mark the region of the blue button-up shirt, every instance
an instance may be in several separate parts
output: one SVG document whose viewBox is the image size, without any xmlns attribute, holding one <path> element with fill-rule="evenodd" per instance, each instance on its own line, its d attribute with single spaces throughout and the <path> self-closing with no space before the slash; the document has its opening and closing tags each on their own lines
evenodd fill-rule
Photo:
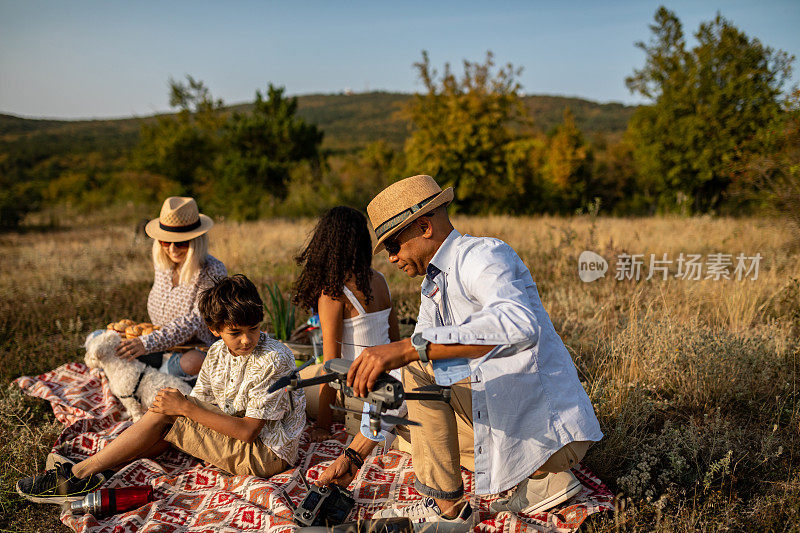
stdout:
<svg viewBox="0 0 800 533">
<path fill-rule="evenodd" d="M 447 344 L 489 345 L 497 346 L 481 358 L 435 360 L 431 362 L 437 383 L 448 386 L 471 375 L 474 436 L 476 494 L 498 493 L 514 486 L 538 469 L 553 453 L 571 441 L 599 441 L 603 436 L 589 398 L 581 385 L 571 358 L 542 305 L 530 272 L 512 248 L 499 239 L 472 237 L 453 230 L 432 258 L 421 288 L 421 306 L 415 331 L 432 343 Z"/>
</svg>

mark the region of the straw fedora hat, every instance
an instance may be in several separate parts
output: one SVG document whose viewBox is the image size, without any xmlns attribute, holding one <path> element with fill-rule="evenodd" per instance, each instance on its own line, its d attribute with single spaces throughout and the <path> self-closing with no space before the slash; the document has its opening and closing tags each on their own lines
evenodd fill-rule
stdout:
<svg viewBox="0 0 800 533">
<path fill-rule="evenodd" d="M 213 225 L 213 220 L 204 214 L 200 214 L 195 200 L 190 197 L 169 197 L 163 203 L 159 218 L 151 220 L 145 227 L 146 234 L 154 239 L 167 242 L 181 242 L 193 239 L 207 232 Z"/>
<path fill-rule="evenodd" d="M 367 206 L 367 212 L 375 232 L 377 243 L 373 251 L 374 255 L 384 249 L 383 243 L 392 236 L 397 234 L 419 217 L 442 205 L 450 204 L 454 197 L 454 192 L 452 187 L 442 190 L 435 180 L 429 175 L 417 175 L 399 181 L 391 185 L 379 193 Z"/>
</svg>

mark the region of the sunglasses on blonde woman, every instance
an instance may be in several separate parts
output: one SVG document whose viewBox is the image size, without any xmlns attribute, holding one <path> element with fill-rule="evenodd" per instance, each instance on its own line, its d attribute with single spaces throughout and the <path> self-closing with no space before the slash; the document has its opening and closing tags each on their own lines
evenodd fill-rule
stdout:
<svg viewBox="0 0 800 533">
<path fill-rule="evenodd" d="M 159 241 L 160 245 L 164 248 L 168 248 L 171 244 L 175 244 L 176 248 L 181 248 L 181 249 L 190 247 L 189 246 L 191 241 L 173 242 Z"/>
</svg>

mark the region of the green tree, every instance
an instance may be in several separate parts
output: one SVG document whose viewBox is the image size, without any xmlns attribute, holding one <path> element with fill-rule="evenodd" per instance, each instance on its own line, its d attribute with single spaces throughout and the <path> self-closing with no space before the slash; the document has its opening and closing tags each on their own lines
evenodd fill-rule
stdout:
<svg viewBox="0 0 800 533">
<path fill-rule="evenodd" d="M 361 208 L 367 205 L 374 196 L 403 174 L 401 153 L 396 152 L 386 141 L 380 140 L 369 144 L 353 156 L 346 157 L 338 172 L 340 183 L 339 191 L 340 203 Z"/>
<path fill-rule="evenodd" d="M 41 207 L 41 190 L 33 182 L 25 181 L 14 182 L 6 177 L 1 171 L 0 174 L 0 230 L 16 228 L 22 221 L 27 213 L 37 210 Z"/>
<path fill-rule="evenodd" d="M 194 194 L 202 180 L 208 176 L 220 147 L 219 142 L 219 135 L 225 119 L 222 100 L 214 100 L 204 83 L 187 75 L 186 84 L 170 79 L 170 106 L 179 110 L 176 114 L 159 116 L 155 123 L 142 123 L 140 144 L 134 158 L 136 165 L 142 170 L 162 176 L 179 184 L 185 194 Z"/>
<path fill-rule="evenodd" d="M 555 206 L 554 191 L 550 182 L 543 173 L 548 145 L 546 136 L 541 134 L 524 137 L 510 142 L 504 147 L 506 162 L 506 170 L 505 179 L 493 185 L 497 193 L 497 197 L 500 202 L 499 207 L 505 212 L 517 214 L 551 212 Z"/>
<path fill-rule="evenodd" d="M 800 230 L 800 90 L 796 89 L 787 101 L 783 113 L 771 128 L 763 132 L 761 140 L 768 149 L 753 155 L 743 163 L 738 173 L 736 182 L 738 197 L 744 199 L 748 204 L 755 202 L 761 209 L 769 214 L 784 217 Z"/>
<path fill-rule="evenodd" d="M 235 113 L 225 124 L 220 141 L 223 147 L 220 157 L 216 162 L 214 178 L 207 190 L 207 205 L 214 205 L 217 211 L 241 219 L 255 219 L 285 196 L 292 168 L 300 162 L 310 162 L 312 171 L 318 170 L 321 144 L 323 133 L 314 125 L 297 116 L 297 99 L 284 97 L 284 88 L 275 87 L 270 83 L 265 98 L 260 91 L 256 91 L 256 98 L 252 111 L 248 113 Z"/>
<path fill-rule="evenodd" d="M 631 201 L 636 197 L 636 182 L 637 176 L 631 143 L 625 138 L 617 140 L 606 136 L 602 136 L 595 139 L 593 143 L 594 153 L 592 176 L 586 196 L 590 199 L 599 198 L 604 211 L 617 214 L 628 214 L 640 211 L 635 205 L 631 205 Z"/>
<path fill-rule="evenodd" d="M 563 122 L 556 129 L 549 142 L 544 169 L 545 174 L 555 192 L 558 201 L 553 210 L 563 212 L 571 212 L 580 207 L 589 200 L 586 197 L 588 183 L 591 178 L 592 160 L 593 156 L 592 152 L 575 123 L 571 110 L 567 106 L 563 114 Z"/>
<path fill-rule="evenodd" d="M 680 21 L 672 11 L 660 6 L 655 15 L 655 23 L 650 27 L 654 35 L 649 43 L 636 43 L 646 54 L 645 65 L 625 80 L 629 90 L 650 100 L 652 105 L 642 107 L 632 116 L 628 131 L 634 144 L 634 155 L 641 178 L 640 190 L 654 206 L 663 210 L 675 210 L 684 199 L 695 213 L 719 209 L 729 186 L 737 163 L 762 149 L 759 133 L 769 126 L 780 112 L 783 86 L 790 75 L 793 57 L 764 45 L 757 39 L 749 38 L 719 14 L 710 22 L 702 23 L 695 34 L 697 45 L 688 49 Z"/>
<path fill-rule="evenodd" d="M 492 53 L 488 52 L 483 63 L 464 62 L 464 75 L 458 79 L 447 63 L 441 76 L 431 67 L 427 52 L 423 52 L 421 62 L 414 64 L 426 90 L 425 94 L 416 95 L 409 110 L 414 130 L 404 146 L 409 173 L 427 173 L 434 176 L 443 187 L 454 186 L 457 190 L 457 206 L 467 212 L 477 212 L 490 210 L 501 202 L 496 189 L 507 181 L 506 146 L 518 137 L 515 126 L 526 121 L 519 94 L 520 88 L 517 78 L 521 71 L 508 64 L 496 70 Z"/>
</svg>

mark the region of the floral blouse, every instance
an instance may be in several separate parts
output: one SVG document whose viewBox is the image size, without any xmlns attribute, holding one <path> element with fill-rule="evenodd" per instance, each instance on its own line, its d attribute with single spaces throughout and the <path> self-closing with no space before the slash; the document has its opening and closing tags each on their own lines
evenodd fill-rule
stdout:
<svg viewBox="0 0 800 533">
<path fill-rule="evenodd" d="M 212 344 L 216 339 L 208 328 L 200 315 L 197 303 L 199 291 L 209 286 L 216 277 L 227 276 L 227 271 L 223 263 L 209 254 L 203 266 L 190 284 L 173 286 L 172 279 L 172 271 L 156 269 L 154 283 L 149 295 L 147 304 L 150 321 L 162 328 L 140 338 L 147 353 L 162 351 L 195 338 L 208 345 Z"/>
<path fill-rule="evenodd" d="M 306 423 L 305 412 L 306 400 L 303 390 L 288 391 L 284 388 L 270 393 L 268 389 L 277 380 L 295 369 L 295 360 L 291 352 L 285 345 L 262 332 L 256 347 L 248 356 L 232 356 L 221 339 L 212 345 L 204 361 L 195 386 L 190 395 L 200 400 L 214 404 L 227 414 L 267 420 L 258 437 L 277 455 L 291 465 L 296 462 L 300 437 Z"/>
</svg>

